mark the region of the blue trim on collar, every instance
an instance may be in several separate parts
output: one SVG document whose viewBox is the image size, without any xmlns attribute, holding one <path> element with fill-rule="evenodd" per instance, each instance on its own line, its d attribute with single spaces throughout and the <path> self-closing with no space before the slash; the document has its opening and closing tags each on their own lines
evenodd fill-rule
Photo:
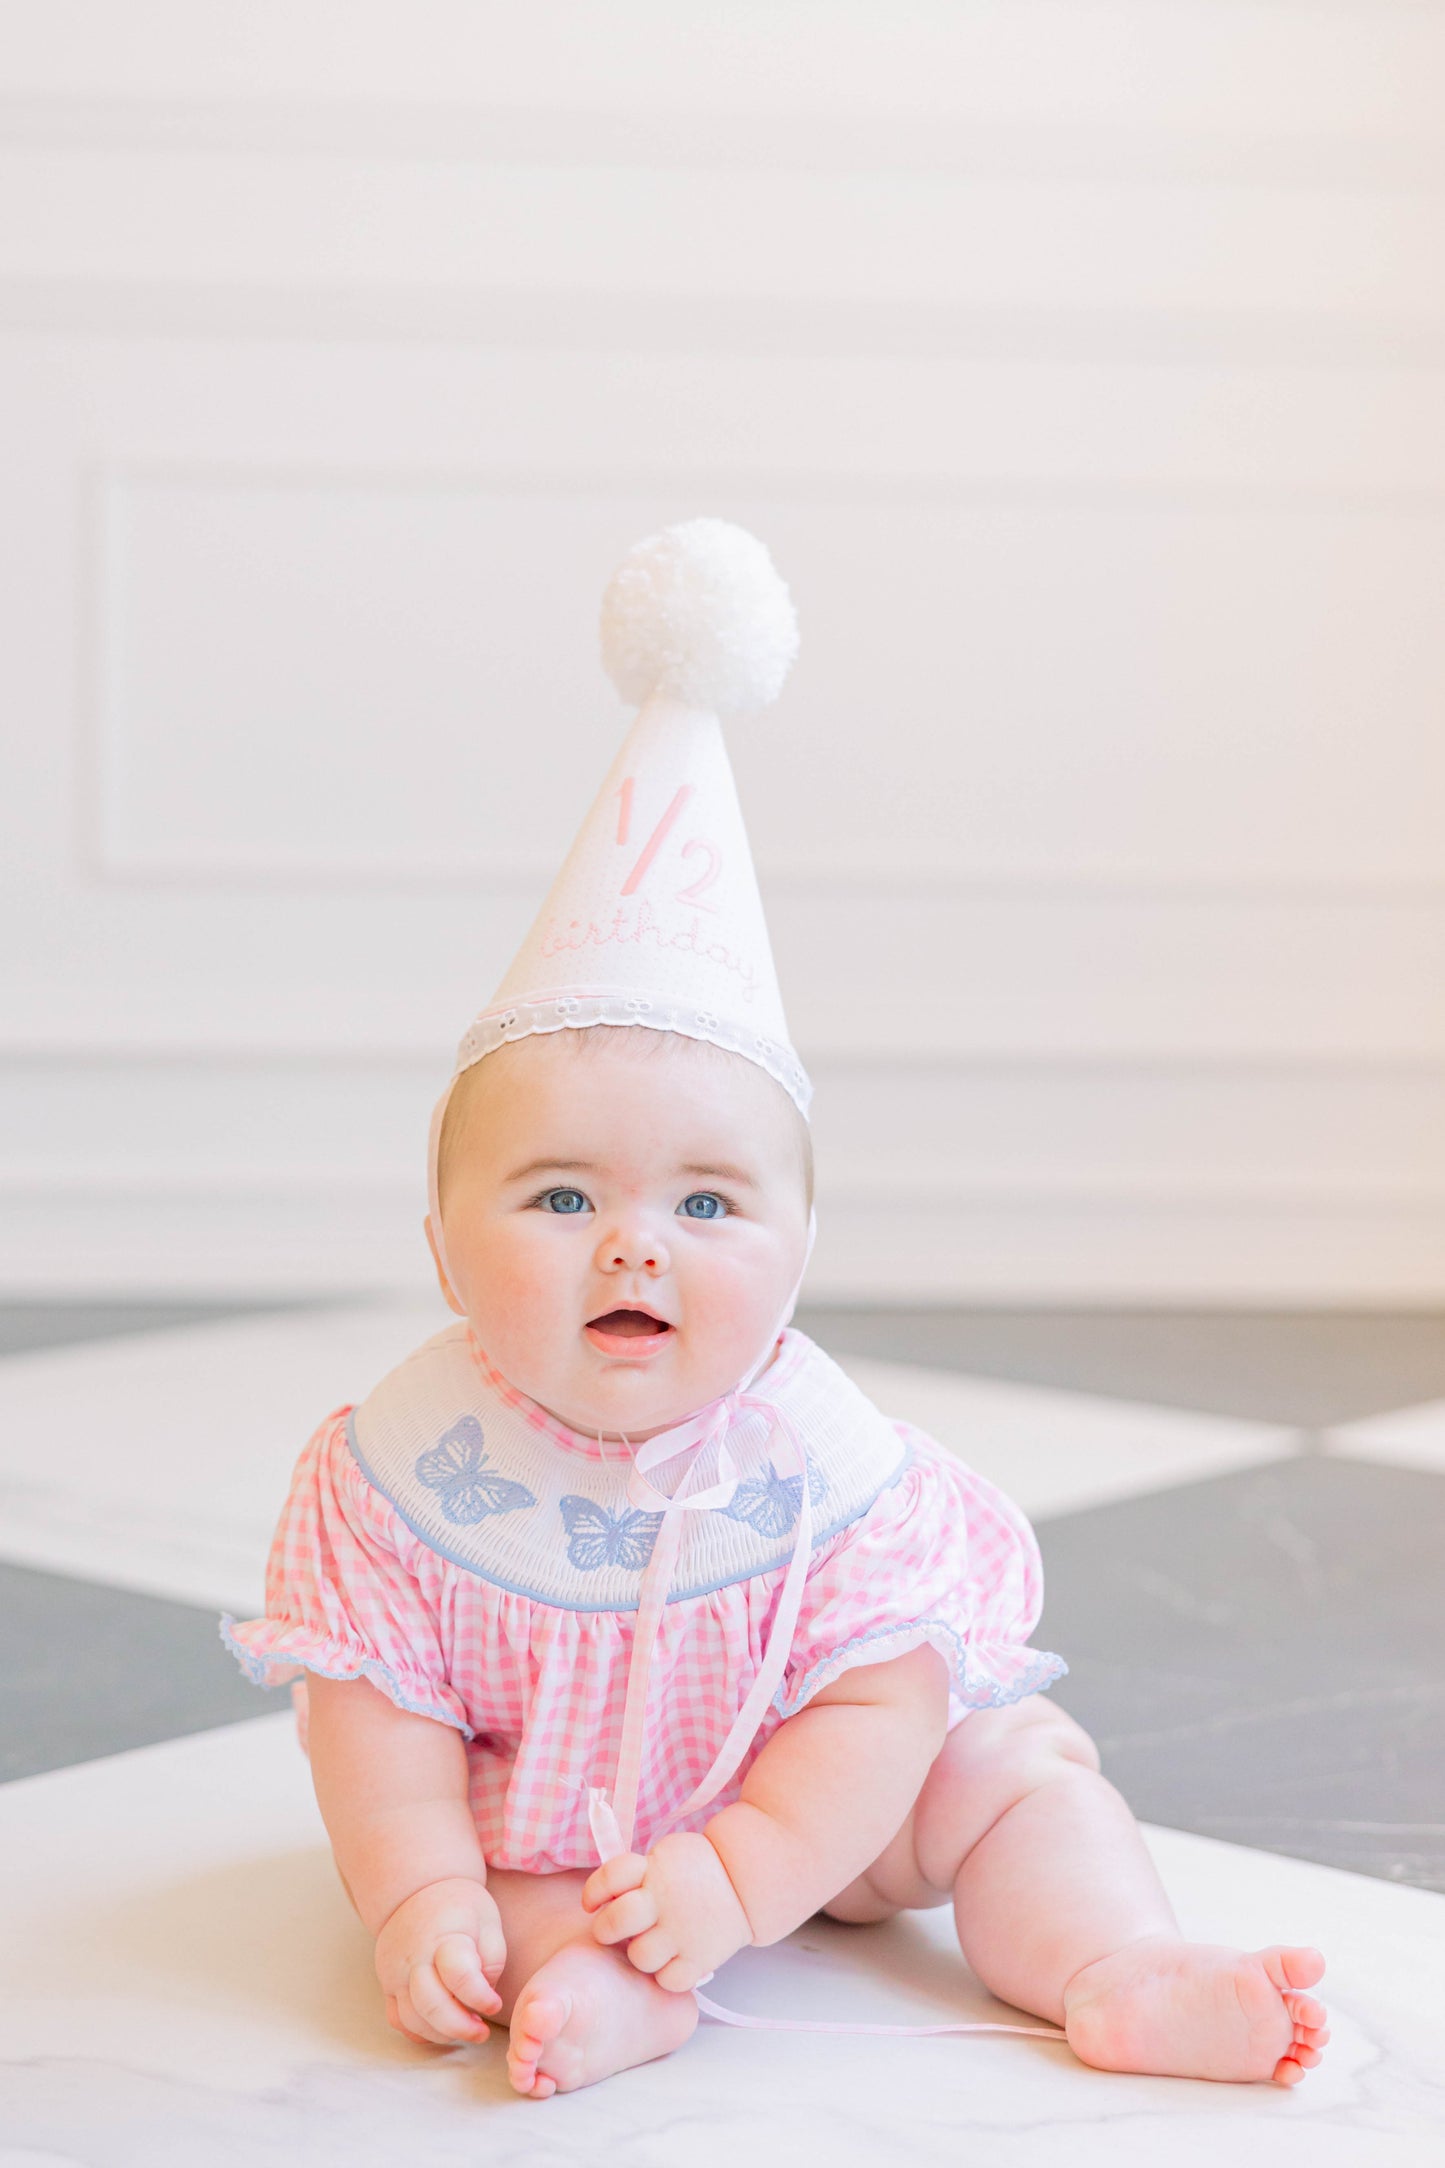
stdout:
<svg viewBox="0 0 1445 2168">
<path fill-rule="evenodd" d="M 549 1609 L 596 1614 L 637 1612 L 638 1602 L 603 1604 L 565 1601 L 489 1573 L 441 1543 L 418 1524 L 385 1488 L 361 1451 L 356 1435 L 353 1409 L 346 1417 L 345 1434 L 350 1455 L 367 1482 L 425 1547 L 478 1580 Z M 907 1471 L 914 1458 L 913 1445 L 905 1439 L 900 1460 L 862 1505 L 813 1533 L 811 1549 L 815 1550 L 868 1512 L 885 1490 L 892 1488 Z M 786 1568 L 792 1547 L 786 1546 L 775 1563 L 688 1588 L 670 1590 L 668 1604 L 702 1596 Z"/>
</svg>

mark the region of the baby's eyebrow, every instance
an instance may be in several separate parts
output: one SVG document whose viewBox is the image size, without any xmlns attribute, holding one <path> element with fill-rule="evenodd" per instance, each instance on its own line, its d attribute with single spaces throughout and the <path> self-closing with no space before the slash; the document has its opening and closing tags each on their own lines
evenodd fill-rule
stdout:
<svg viewBox="0 0 1445 2168">
<path fill-rule="evenodd" d="M 544 1173 L 561 1173 L 576 1172 L 593 1174 L 604 1171 L 598 1163 L 561 1157 L 535 1159 L 512 1171 L 504 1179 L 508 1182 L 519 1182 Z M 676 1172 L 687 1177 L 727 1181 L 735 1185 L 757 1190 L 758 1186 L 756 1176 L 730 1163 L 683 1163 Z"/>
<path fill-rule="evenodd" d="M 680 1173 L 690 1176 L 724 1180 L 736 1185 L 756 1189 L 758 1185 L 755 1176 L 743 1169 L 727 1163 L 702 1164 L 686 1163 L 679 1168 Z"/>
<path fill-rule="evenodd" d="M 545 1172 L 575 1172 L 594 1173 L 600 1170 L 596 1163 L 564 1158 L 538 1158 L 509 1173 L 504 1179 L 510 1182 L 520 1181 Z"/>
</svg>

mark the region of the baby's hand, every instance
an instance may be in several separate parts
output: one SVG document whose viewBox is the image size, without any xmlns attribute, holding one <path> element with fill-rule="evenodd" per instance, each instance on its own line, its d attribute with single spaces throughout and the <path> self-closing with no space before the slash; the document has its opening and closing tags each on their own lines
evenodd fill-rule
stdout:
<svg viewBox="0 0 1445 2168">
<path fill-rule="evenodd" d="M 634 1853 L 620 1855 L 595 1871 L 584 1886 L 581 1903 L 592 1916 L 593 1937 L 604 1946 L 626 1941 L 628 1961 L 670 1991 L 686 1992 L 753 1938 L 749 1922 L 718 1855 L 704 1835 L 676 1833 L 663 1838 L 645 1858 Z"/>
<path fill-rule="evenodd" d="M 447 2045 L 486 2039 L 489 2029 L 479 2012 L 494 2016 L 502 2002 L 493 1983 L 504 1967 L 506 1951 L 500 1915 L 494 1900 L 483 1884 L 458 1877 L 430 1884 L 403 1901 L 385 1922 L 377 1938 L 374 1964 L 386 1998 L 387 2019 L 394 2029 L 420 2042 Z"/>
</svg>

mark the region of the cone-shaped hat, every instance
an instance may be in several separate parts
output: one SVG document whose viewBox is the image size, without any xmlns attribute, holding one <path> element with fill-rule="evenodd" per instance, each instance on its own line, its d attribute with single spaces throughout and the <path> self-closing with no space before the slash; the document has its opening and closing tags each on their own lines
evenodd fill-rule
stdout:
<svg viewBox="0 0 1445 2168">
<path fill-rule="evenodd" d="M 717 519 L 697 519 L 665 530 L 634 547 L 609 584 L 602 610 L 603 660 L 623 696 L 642 704 L 532 928 L 488 1006 L 471 1025 L 458 1050 L 457 1073 L 509 1041 L 542 1032 L 599 1025 L 643 1025 L 712 1041 L 763 1066 L 806 1112 L 812 1088 L 790 1043 L 751 852 L 720 724 L 722 715 L 762 707 L 776 697 L 797 651 L 797 629 L 790 597 L 764 546 L 743 529 Z"/>
</svg>

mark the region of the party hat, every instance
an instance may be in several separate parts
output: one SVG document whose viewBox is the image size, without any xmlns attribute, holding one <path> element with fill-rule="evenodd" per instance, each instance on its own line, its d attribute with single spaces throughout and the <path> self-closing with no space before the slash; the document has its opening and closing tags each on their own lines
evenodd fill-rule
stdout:
<svg viewBox="0 0 1445 2168">
<path fill-rule="evenodd" d="M 742 528 L 702 517 L 669 528 L 635 546 L 617 570 L 603 598 L 603 661 L 622 695 L 641 706 L 538 916 L 491 1001 L 470 1026 L 457 1053 L 456 1075 L 504 1044 L 535 1034 L 603 1025 L 640 1025 L 706 1040 L 751 1059 L 783 1085 L 806 1115 L 812 1087 L 790 1042 L 753 862 L 721 726 L 722 716 L 763 707 L 777 696 L 797 651 L 797 626 L 790 597 L 764 546 Z"/>
</svg>

